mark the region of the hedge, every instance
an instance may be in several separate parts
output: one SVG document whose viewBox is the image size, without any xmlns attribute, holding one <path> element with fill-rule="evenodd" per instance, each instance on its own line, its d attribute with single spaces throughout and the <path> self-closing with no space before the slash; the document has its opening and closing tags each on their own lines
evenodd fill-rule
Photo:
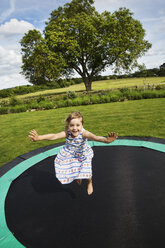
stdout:
<svg viewBox="0 0 165 248">
<path fill-rule="evenodd" d="M 71 106 L 76 106 L 93 104 L 97 104 L 114 102 L 128 100 L 136 100 L 154 98 L 161 98 L 165 97 L 165 90 L 161 89 L 163 90 L 145 90 L 147 91 L 141 90 L 142 91 L 136 90 L 131 90 L 133 91 L 128 90 L 109 92 L 104 92 L 92 94 L 83 95 L 78 96 L 74 93 L 68 93 L 68 96 L 64 98 L 53 100 L 54 99 L 47 100 L 43 97 L 39 97 L 35 102 L 34 100 L 28 103 L 24 104 L 23 105 L 21 100 L 20 102 L 18 99 L 14 98 L 10 101 L 11 106 L 2 106 L 2 103 L 0 109 L 0 114 L 17 113 L 21 112 L 30 111 L 33 109 L 40 110 L 44 110 L 49 109 L 66 107 Z M 19 104 L 17 103 L 22 103 L 20 104 L 15 106 L 15 104 Z"/>
</svg>

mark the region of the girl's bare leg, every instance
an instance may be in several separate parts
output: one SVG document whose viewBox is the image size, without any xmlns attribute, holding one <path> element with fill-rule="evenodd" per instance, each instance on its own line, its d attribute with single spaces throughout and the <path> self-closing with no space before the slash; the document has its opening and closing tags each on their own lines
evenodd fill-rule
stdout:
<svg viewBox="0 0 165 248">
<path fill-rule="evenodd" d="M 93 189 L 92 178 L 91 178 L 89 179 L 88 180 L 88 185 L 87 189 L 88 195 L 91 195 L 93 193 Z"/>
</svg>

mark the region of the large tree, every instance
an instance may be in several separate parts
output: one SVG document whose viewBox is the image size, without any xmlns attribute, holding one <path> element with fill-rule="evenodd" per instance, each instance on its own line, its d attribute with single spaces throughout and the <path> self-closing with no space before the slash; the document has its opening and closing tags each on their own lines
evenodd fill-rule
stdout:
<svg viewBox="0 0 165 248">
<path fill-rule="evenodd" d="M 108 12 L 106 11 L 100 14 L 95 9 L 93 6 L 94 0 L 72 0 L 71 2 L 64 5 L 64 7 L 60 7 L 52 12 L 48 22 L 47 21 L 44 33 L 44 43 L 50 54 L 56 58 L 54 65 L 54 70 L 58 64 L 58 73 L 61 69 L 63 75 L 67 75 L 76 72 L 81 76 L 86 87 L 87 91 L 91 90 L 92 78 L 102 72 L 108 67 L 112 66 L 118 70 L 122 69 L 126 70 L 134 68 L 137 64 L 137 59 L 145 53 L 152 45 L 144 39 L 145 33 L 141 23 L 133 18 L 133 14 L 127 8 L 121 8 L 113 13 Z"/>
</svg>

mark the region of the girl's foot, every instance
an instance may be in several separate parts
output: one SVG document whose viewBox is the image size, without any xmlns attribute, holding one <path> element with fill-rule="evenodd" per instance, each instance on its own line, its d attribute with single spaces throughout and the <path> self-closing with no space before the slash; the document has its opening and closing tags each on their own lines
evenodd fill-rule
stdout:
<svg viewBox="0 0 165 248">
<path fill-rule="evenodd" d="M 92 179 L 89 179 L 88 182 L 88 188 L 87 189 L 88 195 L 91 195 L 93 192 L 93 188 Z"/>
<path fill-rule="evenodd" d="M 82 179 L 77 179 L 77 182 L 80 186 L 82 182 Z"/>
</svg>

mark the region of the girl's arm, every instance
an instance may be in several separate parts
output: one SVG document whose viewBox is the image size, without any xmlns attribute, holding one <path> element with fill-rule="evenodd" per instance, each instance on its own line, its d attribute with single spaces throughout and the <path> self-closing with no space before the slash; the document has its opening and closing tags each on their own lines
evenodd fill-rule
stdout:
<svg viewBox="0 0 165 248">
<path fill-rule="evenodd" d="M 31 141 L 36 142 L 34 141 L 49 140 L 54 140 L 64 138 L 66 137 L 66 133 L 67 132 L 63 131 L 59 133 L 54 134 L 38 135 L 39 134 L 35 131 L 37 130 L 31 130 L 30 133 L 29 138 L 30 136 Z"/>
<path fill-rule="evenodd" d="M 110 143 L 117 139 L 118 137 L 118 133 L 113 132 L 109 133 L 108 132 L 108 137 L 98 136 L 97 136 L 94 134 L 86 130 L 84 130 L 83 133 L 83 138 L 88 138 L 89 140 L 102 142 L 105 143 Z"/>
</svg>

